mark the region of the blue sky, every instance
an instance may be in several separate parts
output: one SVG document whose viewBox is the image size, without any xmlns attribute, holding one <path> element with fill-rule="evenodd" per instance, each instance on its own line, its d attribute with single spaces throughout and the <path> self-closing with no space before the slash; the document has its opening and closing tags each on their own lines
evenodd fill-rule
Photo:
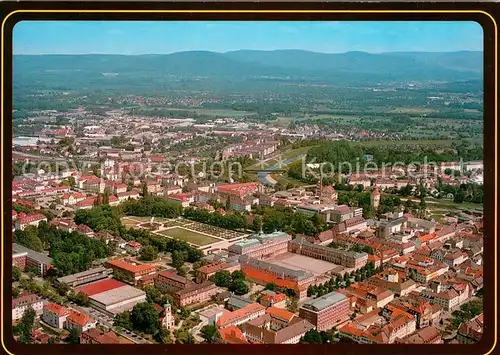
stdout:
<svg viewBox="0 0 500 355">
<path fill-rule="evenodd" d="M 192 50 L 204 50 L 223 52 L 241 49 L 271 50 L 280 49 L 298 49 L 329 53 L 340 53 L 348 51 L 364 51 L 374 53 L 397 51 L 427 51 L 436 52 L 483 49 L 483 32 L 481 26 L 474 22 L 427 22 L 423 21 L 389 22 L 303 22 L 264 22 L 168 21 L 38 21 L 23 21 L 15 25 L 13 37 L 14 54 L 87 54 L 91 53 L 122 54 L 161 54 Z"/>
</svg>

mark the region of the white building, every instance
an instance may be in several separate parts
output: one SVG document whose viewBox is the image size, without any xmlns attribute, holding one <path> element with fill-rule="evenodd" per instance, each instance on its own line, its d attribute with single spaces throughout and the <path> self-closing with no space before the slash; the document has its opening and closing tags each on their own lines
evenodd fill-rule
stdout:
<svg viewBox="0 0 500 355">
<path fill-rule="evenodd" d="M 43 309 L 43 300 L 35 294 L 23 294 L 18 297 L 12 300 L 12 320 L 15 321 L 21 319 L 25 312 L 30 308 L 34 310 L 37 315 L 41 314 Z"/>
</svg>

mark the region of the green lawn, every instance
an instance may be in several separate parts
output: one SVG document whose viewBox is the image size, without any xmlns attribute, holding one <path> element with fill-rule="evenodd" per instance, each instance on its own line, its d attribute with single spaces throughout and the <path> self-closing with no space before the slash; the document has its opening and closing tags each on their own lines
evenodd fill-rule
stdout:
<svg viewBox="0 0 500 355">
<path fill-rule="evenodd" d="M 158 232 L 157 233 L 171 238 L 178 239 L 200 246 L 204 246 L 210 244 L 221 241 L 219 239 L 202 234 L 182 228 L 178 227 L 174 227 L 169 229 Z"/>
<path fill-rule="evenodd" d="M 448 200 L 430 198 L 426 198 L 426 202 L 427 202 L 429 208 L 435 208 L 433 207 L 439 208 L 439 207 L 463 209 L 470 209 L 483 208 L 482 204 L 471 203 L 467 202 L 460 203 L 456 203 L 452 201 Z"/>
<path fill-rule="evenodd" d="M 353 144 L 360 144 L 364 146 L 375 146 L 404 145 L 416 145 L 414 144 L 423 145 L 431 145 L 446 146 L 450 146 L 455 140 L 382 140 L 378 141 L 369 141 L 357 142 Z"/>
</svg>

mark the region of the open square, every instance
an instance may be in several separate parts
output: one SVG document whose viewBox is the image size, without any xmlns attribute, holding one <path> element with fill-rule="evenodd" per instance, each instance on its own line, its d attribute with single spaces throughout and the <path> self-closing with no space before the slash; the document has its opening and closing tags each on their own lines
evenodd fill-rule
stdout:
<svg viewBox="0 0 500 355">
<path fill-rule="evenodd" d="M 296 270 L 301 270 L 308 271 L 316 275 L 324 274 L 329 272 L 339 267 L 337 265 L 329 262 L 308 257 L 303 255 L 291 253 L 287 252 L 288 253 L 281 254 L 268 261 L 278 265 Z"/>
<path fill-rule="evenodd" d="M 179 227 L 175 227 L 167 229 L 155 233 L 165 236 L 182 240 L 199 246 L 203 246 L 217 242 L 221 240 L 216 238 Z"/>
</svg>

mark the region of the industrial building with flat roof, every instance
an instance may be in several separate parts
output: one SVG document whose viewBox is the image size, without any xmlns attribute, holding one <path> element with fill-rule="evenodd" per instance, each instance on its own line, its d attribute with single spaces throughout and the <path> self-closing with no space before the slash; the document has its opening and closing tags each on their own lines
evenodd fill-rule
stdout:
<svg viewBox="0 0 500 355">
<path fill-rule="evenodd" d="M 69 275 L 63 277 L 57 278 L 54 282 L 56 286 L 63 283 L 71 287 L 75 287 L 86 284 L 92 282 L 97 281 L 108 278 L 112 272 L 112 270 L 101 266 L 96 268 L 90 269 L 82 272 Z"/>
<path fill-rule="evenodd" d="M 85 294 L 89 297 L 91 307 L 92 307 L 99 311 L 113 316 L 118 313 L 131 309 L 136 304 L 146 300 L 146 293 L 141 290 L 117 280 L 111 279 L 105 279 L 75 289 L 76 293 L 81 292 Z"/>
<path fill-rule="evenodd" d="M 320 331 L 329 329 L 345 321 L 349 318 L 351 312 L 349 300 L 345 295 L 337 292 L 332 292 L 315 299 L 308 301 L 300 307 L 299 312 L 300 317 L 308 321 L 317 327 L 315 328 Z"/>
<path fill-rule="evenodd" d="M 89 297 L 91 306 L 106 313 L 116 314 L 132 308 L 135 304 L 146 301 L 146 293 L 139 289 L 133 287 L 129 285 L 125 285 L 125 286 L 99 293 Z"/>
</svg>

